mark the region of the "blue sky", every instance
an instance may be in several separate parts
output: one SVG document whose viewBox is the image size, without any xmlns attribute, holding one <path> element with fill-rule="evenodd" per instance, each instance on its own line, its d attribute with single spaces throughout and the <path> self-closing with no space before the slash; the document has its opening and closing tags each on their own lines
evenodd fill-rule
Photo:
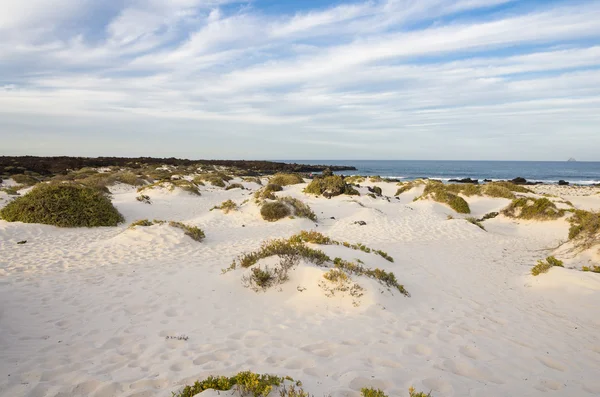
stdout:
<svg viewBox="0 0 600 397">
<path fill-rule="evenodd" d="M 600 1 L 554 0 L 390 0 L 345 1 L 205 0 L 26 0 L 3 0 L 0 15 L 0 154 L 158 156 L 197 158 L 275 159 L 439 159 L 540 160 L 600 160 Z"/>
</svg>

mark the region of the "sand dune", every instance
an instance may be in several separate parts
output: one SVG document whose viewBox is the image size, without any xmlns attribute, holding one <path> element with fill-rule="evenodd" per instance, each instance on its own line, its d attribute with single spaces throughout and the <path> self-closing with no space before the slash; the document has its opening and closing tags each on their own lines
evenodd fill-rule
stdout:
<svg viewBox="0 0 600 397">
<path fill-rule="evenodd" d="M 358 396 L 362 386 L 380 387 L 390 396 L 404 396 L 409 386 L 440 396 L 600 396 L 600 316 L 600 275 L 559 267 L 540 277 L 530 276 L 530 268 L 566 238 L 569 224 L 563 220 L 542 223 L 511 220 L 502 216 L 485 221 L 486 232 L 445 206 L 431 201 L 411 201 L 420 193 L 418 187 L 394 199 L 340 196 L 328 199 L 304 195 L 301 185 L 289 186 L 277 194 L 300 198 L 318 214 L 318 223 L 297 217 L 272 223 L 262 220 L 250 194 L 260 186 L 243 182 L 248 190 L 201 187 L 201 197 L 182 191 L 148 190 L 152 205 L 137 202 L 135 189 L 124 185 L 113 187 L 113 202 L 128 222 L 116 228 L 74 229 L 0 221 L 0 396 L 49 396 L 166 396 L 195 380 L 213 374 L 232 374 L 244 369 L 286 375 L 303 381 L 304 389 L 318 396 Z M 322 247 L 328 255 L 360 259 L 371 266 L 394 272 L 412 297 L 382 290 L 376 280 L 360 279 L 366 291 L 358 306 L 344 294 L 328 298 L 318 284 L 325 270 L 302 262 L 282 287 L 256 293 L 242 285 L 243 269 L 221 274 L 239 254 L 258 248 L 262 241 L 313 229 L 340 241 L 359 242 L 391 254 L 393 264 L 378 256 L 335 246 Z M 168 224 L 128 229 L 129 223 L 143 218 L 181 221 L 203 228 L 207 238 L 199 244 Z M 581 195 L 578 189 L 543 187 L 536 192 L 556 194 L 583 208 L 600 208 L 600 194 Z M 504 208 L 510 200 L 473 197 L 468 199 L 475 217 Z M 228 214 L 210 209 L 228 199 L 247 204 Z M 395 185 L 378 183 L 389 197 L 395 192 Z M 1 191 L 1 207 L 9 198 Z"/>
</svg>

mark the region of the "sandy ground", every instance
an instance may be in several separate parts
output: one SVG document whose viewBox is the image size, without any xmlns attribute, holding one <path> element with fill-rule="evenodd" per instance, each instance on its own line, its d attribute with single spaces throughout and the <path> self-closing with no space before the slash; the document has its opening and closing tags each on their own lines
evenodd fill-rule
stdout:
<svg viewBox="0 0 600 397">
<path fill-rule="evenodd" d="M 487 232 L 464 220 L 447 207 L 428 201 L 411 202 L 419 193 L 416 188 L 397 199 L 336 197 L 330 200 L 302 194 L 303 185 L 292 186 L 277 194 L 302 198 L 319 216 L 318 224 L 305 219 L 286 219 L 272 224 L 262 220 L 252 200 L 231 214 L 208 210 L 228 198 L 241 204 L 259 185 L 244 182 L 248 190 L 203 187 L 201 198 L 181 191 L 151 191 L 152 206 L 135 201 L 135 189 L 125 186 L 114 187 L 113 201 L 128 222 L 117 228 L 73 229 L 0 221 L 0 396 L 50 396 L 169 396 L 183 385 L 211 374 L 226 375 L 246 370 L 292 376 L 303 381 L 304 388 L 316 396 L 358 396 L 361 386 L 380 387 L 391 396 L 406 396 L 409 385 L 438 397 L 549 396 L 600 396 L 600 275 L 560 267 L 535 278 L 528 273 L 537 260 L 546 257 L 567 236 L 568 224 L 565 220 L 544 223 L 516 222 L 501 216 L 484 222 Z M 389 253 L 396 260 L 392 264 L 377 256 L 335 247 L 323 247 L 326 253 L 362 259 L 370 266 L 392 271 L 411 294 L 410 298 L 380 290 L 376 282 L 360 279 L 367 291 L 357 308 L 347 296 L 326 297 L 318 284 L 323 271 L 307 263 L 300 265 L 284 288 L 257 293 L 241 285 L 242 270 L 221 273 L 239 254 L 257 248 L 262 241 L 313 228 L 335 239 L 363 243 Z M 129 222 L 144 218 L 182 221 L 201 227 L 208 237 L 200 244 L 167 225 L 128 229 Z M 580 188 L 539 187 L 536 192 L 556 195 L 580 208 L 600 208 L 598 191 L 583 195 Z M 503 208 L 509 200 L 471 197 L 470 204 L 476 217 Z M 392 196 L 397 186 L 379 182 L 385 195 Z M 5 193 L 0 193 L 0 207 L 10 200 Z M 166 339 L 186 335 L 187 340 Z M 365 227 L 353 222 L 365 220 Z"/>
</svg>

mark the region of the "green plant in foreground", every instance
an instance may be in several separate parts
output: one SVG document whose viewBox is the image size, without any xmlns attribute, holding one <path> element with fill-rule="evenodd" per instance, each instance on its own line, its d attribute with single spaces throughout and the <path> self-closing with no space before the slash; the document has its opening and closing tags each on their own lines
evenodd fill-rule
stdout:
<svg viewBox="0 0 600 397">
<path fill-rule="evenodd" d="M 432 397 L 431 394 L 431 393 L 426 394 L 423 392 L 416 392 L 416 390 L 411 386 L 409 389 L 409 397 Z"/>
<path fill-rule="evenodd" d="M 259 374 L 248 371 L 243 371 L 231 377 L 220 376 L 216 377 L 210 376 L 206 379 L 201 381 L 197 381 L 191 386 L 186 386 L 178 393 L 172 393 L 173 397 L 192 397 L 208 389 L 223 391 L 234 389 L 243 397 L 265 397 L 272 391 L 274 387 L 280 387 L 286 380 L 294 382 L 291 377 L 279 377 L 274 375 L 264 374 Z"/>
<path fill-rule="evenodd" d="M 244 186 L 242 184 L 238 183 L 233 183 L 229 185 L 228 185 L 225 190 L 240 189 L 244 190 Z"/>
<path fill-rule="evenodd" d="M 376 389 L 371 387 L 369 388 L 362 388 L 361 391 L 361 395 L 364 397 L 389 397 L 380 389 Z"/>
<path fill-rule="evenodd" d="M 548 256 L 545 261 L 539 260 L 538 262 L 531 270 L 531 274 L 534 276 L 538 276 L 539 274 L 546 273 L 553 267 L 555 266 L 559 267 L 563 267 L 563 262 L 559 260 L 552 256 Z"/>
<path fill-rule="evenodd" d="M 88 187 L 68 183 L 66 184 L 39 184 L 29 193 L 14 200 L 0 210 L 0 217 L 9 222 L 38 223 L 63 227 L 84 227 L 115 226 L 124 221 L 123 217 L 112 204 L 109 198 L 98 190 Z"/>
</svg>

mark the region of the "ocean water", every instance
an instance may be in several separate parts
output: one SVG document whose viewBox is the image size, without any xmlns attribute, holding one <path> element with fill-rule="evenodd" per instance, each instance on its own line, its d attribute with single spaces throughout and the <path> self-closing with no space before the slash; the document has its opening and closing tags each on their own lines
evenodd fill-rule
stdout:
<svg viewBox="0 0 600 397">
<path fill-rule="evenodd" d="M 575 184 L 587 185 L 592 184 L 600 184 L 600 162 L 566 162 L 492 161 L 458 161 L 398 160 L 298 160 L 291 161 L 287 161 L 302 164 L 309 164 L 344 165 L 357 167 L 357 171 L 347 171 L 341 173 L 348 175 L 378 175 L 385 177 L 410 180 L 425 177 L 443 180 L 467 178 L 477 179 L 506 180 L 522 177 L 529 181 L 549 183 L 557 183 L 560 179 Z"/>
</svg>

